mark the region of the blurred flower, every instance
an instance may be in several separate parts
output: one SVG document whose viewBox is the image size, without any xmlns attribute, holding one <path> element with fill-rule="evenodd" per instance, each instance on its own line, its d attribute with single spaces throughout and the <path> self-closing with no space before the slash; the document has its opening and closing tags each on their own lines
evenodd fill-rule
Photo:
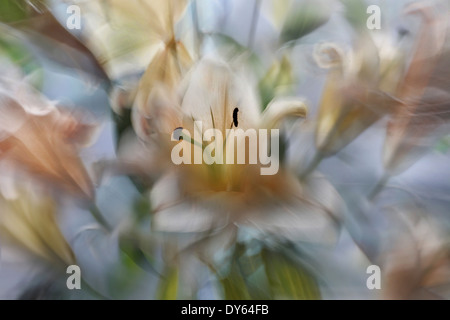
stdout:
<svg viewBox="0 0 450 320">
<path fill-rule="evenodd" d="M 90 40 L 88 44 L 98 56 L 99 61 L 104 63 L 106 70 L 112 78 L 117 80 L 120 84 L 113 89 L 111 95 L 111 103 L 115 112 L 120 115 L 123 108 L 133 105 L 132 120 L 135 131 L 143 140 L 152 132 L 150 114 L 158 113 L 159 108 L 156 102 L 152 100 L 152 90 L 162 82 L 167 88 L 173 88 L 177 85 L 183 74 L 190 66 L 192 62 L 190 55 L 182 42 L 178 41 L 175 34 L 175 25 L 186 9 L 186 1 L 164 0 L 135 0 L 124 2 L 120 0 L 82 2 L 89 15 L 88 26 Z M 146 68 L 145 72 L 140 79 L 130 76 L 141 73 Z"/>
<path fill-rule="evenodd" d="M 395 229 L 391 230 L 396 234 L 389 238 L 388 248 L 382 253 L 381 262 L 382 264 L 381 269 L 384 273 L 384 277 L 382 287 L 383 293 L 383 297 L 389 299 L 435 299 L 439 297 L 439 287 L 445 286 L 450 284 L 450 250 L 449 243 L 445 236 L 430 220 L 423 217 L 418 217 L 414 218 L 396 210 L 394 213 L 396 218 Z"/>
<path fill-rule="evenodd" d="M 167 91 L 166 94 L 172 96 L 176 93 L 174 91 L 180 81 L 183 75 L 188 69 L 192 62 L 188 53 L 182 44 L 173 39 L 159 50 L 152 60 L 146 71 L 141 79 L 134 103 L 133 108 L 133 125 L 137 134 L 142 138 L 146 138 L 155 130 L 153 126 L 157 125 L 158 117 L 156 115 L 162 112 L 166 112 L 164 102 L 160 100 L 161 95 L 154 91 L 161 90 L 157 87 L 162 84 Z"/>
<path fill-rule="evenodd" d="M 182 15 L 186 7 L 186 0 L 133 0 L 124 2 L 120 0 L 90 0 L 88 1 L 77 1 L 73 4 L 81 6 L 84 15 L 86 26 L 86 36 L 87 46 L 92 50 L 111 78 L 116 80 L 133 73 L 139 73 L 148 65 L 151 58 L 159 48 L 162 43 L 170 43 L 174 37 L 174 25 Z M 75 2 L 71 0 L 67 2 Z"/>
<path fill-rule="evenodd" d="M 51 6 L 48 1 L 40 0 L 4 0 L 1 4 L 0 22 L 2 23 L 0 27 L 2 35 L 0 40 L 2 54 L 11 58 L 18 66 L 22 66 L 28 72 L 40 65 L 43 60 L 48 60 L 70 69 L 75 72 L 89 85 L 93 85 L 101 83 L 107 86 L 109 85 L 109 78 L 91 51 L 74 35 L 62 25 L 52 13 Z"/>
<path fill-rule="evenodd" d="M 94 194 L 93 186 L 84 166 L 78 155 L 79 148 L 89 142 L 95 127 L 90 124 L 84 124 L 75 115 L 56 107 L 52 102 L 48 101 L 34 89 L 22 82 L 1 78 L 0 99 L 0 148 L 2 159 L 18 169 L 24 169 L 33 176 L 51 184 L 56 188 L 61 188 L 74 195 L 84 198 L 93 198 Z"/>
<path fill-rule="evenodd" d="M 344 53 L 343 49 L 336 45 L 327 43 L 318 45 L 315 52 L 315 58 L 319 66 L 330 69 L 327 78 L 320 105 L 315 135 L 316 145 L 319 153 L 323 156 L 330 156 L 337 152 L 357 137 L 386 113 L 391 111 L 393 100 L 389 95 L 391 90 L 395 87 L 402 70 L 402 64 L 401 53 L 397 50 L 386 50 L 384 40 L 378 47 L 368 33 L 362 33 L 356 41 L 353 55 L 351 52 Z M 390 91 L 381 91 L 385 89 Z"/>
<path fill-rule="evenodd" d="M 154 131 L 152 117 L 157 117 L 157 113 L 164 112 L 164 104 L 156 97 L 152 94 L 158 85 L 163 84 L 167 90 L 166 94 L 172 96 L 175 94 L 174 90 L 178 85 L 183 75 L 190 67 L 192 63 L 191 57 L 183 44 L 175 39 L 174 28 L 174 24 L 177 17 L 184 7 L 183 2 L 165 2 L 161 5 L 165 10 L 158 12 L 162 15 L 163 23 L 161 30 L 164 34 L 163 42 L 156 52 L 140 81 L 133 108 L 133 123 L 135 130 L 139 136 L 145 138 Z"/>
<path fill-rule="evenodd" d="M 74 0 L 52 1 L 30 0 L 0 0 L 0 239 L 4 262 L 0 276 L 0 297 L 43 298 L 269 299 L 370 298 L 406 299 L 450 297 L 450 264 L 448 175 L 449 149 L 442 143 L 437 153 L 430 150 L 450 128 L 449 0 L 417 0 L 401 11 L 406 0 L 390 4 L 381 4 L 381 30 L 369 30 L 366 0 L 225 0 Z M 50 101 L 29 84 L 50 94 L 67 95 L 90 106 L 110 104 L 114 112 L 100 119 L 105 123 L 98 141 L 84 156 L 82 148 L 91 141 L 95 125 L 90 113 L 70 110 Z M 66 266 L 77 263 L 83 266 L 83 290 L 66 290 Z M 69 30 L 61 25 L 67 17 L 68 3 L 81 6 L 81 30 Z M 97 179 L 109 173 L 124 175 L 98 182 L 96 200 L 93 184 L 81 156 L 98 159 L 92 169 Z M 381 290 L 368 290 L 367 264 L 381 266 Z M 319 98 L 315 121 L 298 121 L 309 113 L 304 100 L 315 101 Z M 85 88 L 84 75 L 102 85 L 86 95 Z M 367 195 L 380 167 L 379 156 L 383 156 L 384 174 Z M 388 184 L 390 178 L 411 166 L 423 154 L 428 157 Z M 388 121 L 386 133 L 376 122 Z M 316 64 L 324 70 L 318 78 Z M 316 63 L 311 66 L 310 47 Z M 305 100 L 293 95 L 303 91 Z M 75 254 L 70 247 L 84 249 Z M 319 165 L 323 175 L 314 170 Z"/>
<path fill-rule="evenodd" d="M 450 50 L 446 47 L 448 12 L 438 12 L 439 7 L 421 3 L 411 5 L 406 9 L 409 14 L 417 13 L 421 15 L 423 20 L 416 45 L 414 55 L 402 80 L 399 84 L 396 93 L 398 101 L 393 115 L 388 125 L 383 157 L 385 167 L 388 173 L 393 174 L 401 172 L 407 168 L 432 145 L 449 128 L 444 128 L 442 134 L 438 131 L 444 123 L 448 125 L 450 110 L 450 95 L 448 77 L 442 74 L 448 67 Z"/>
<path fill-rule="evenodd" d="M 339 197 L 332 187 L 324 178 L 315 176 L 303 184 L 284 167 L 277 174 L 270 176 L 261 175 L 259 165 L 217 164 L 187 165 L 173 166 L 156 183 L 151 192 L 151 200 L 154 210 L 154 225 L 156 229 L 174 232 L 201 232 L 211 230 L 217 230 L 238 224 L 253 226 L 262 231 L 290 239 L 298 239 L 324 241 L 335 239 L 335 216 L 343 209 Z M 165 117 L 171 114 L 178 115 L 171 130 L 181 127 L 191 132 L 200 128 L 194 127 L 194 121 L 202 121 L 203 130 L 214 128 L 224 131 L 232 127 L 245 130 L 251 128 L 276 128 L 281 120 L 289 116 L 305 117 L 306 108 L 303 102 L 297 99 L 273 100 L 262 113 L 249 83 L 246 78 L 233 72 L 229 66 L 224 63 L 211 59 L 202 59 L 187 77 L 180 105 L 164 104 L 165 108 L 176 108 L 176 112 L 167 111 L 154 120 L 158 122 L 165 122 Z M 250 149 L 248 144 L 242 145 L 238 143 L 236 147 Z M 159 139 L 169 139 L 169 134 L 160 135 Z M 246 137 L 238 136 L 238 141 L 243 142 Z M 191 142 L 184 140 L 176 143 L 186 143 L 190 146 Z M 202 148 L 194 142 L 193 148 Z M 161 151 L 169 154 L 170 148 Z M 233 121 L 235 112 L 238 120 Z M 223 145 L 229 143 L 228 139 Z"/>
<path fill-rule="evenodd" d="M 66 241 L 59 228 L 56 219 L 56 209 L 53 200 L 47 196 L 43 196 L 37 193 L 21 190 L 16 198 L 10 199 L 2 198 L 0 201 L 0 237 L 5 243 L 22 249 L 45 261 L 55 268 L 65 272 L 66 266 L 75 264 L 75 257 L 70 247 Z"/>
</svg>

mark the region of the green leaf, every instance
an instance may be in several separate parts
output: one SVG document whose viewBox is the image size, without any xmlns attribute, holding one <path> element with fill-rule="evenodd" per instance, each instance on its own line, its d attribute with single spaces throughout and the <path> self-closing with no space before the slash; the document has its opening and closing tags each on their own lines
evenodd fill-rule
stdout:
<svg viewBox="0 0 450 320">
<path fill-rule="evenodd" d="M 261 76 L 262 74 L 262 64 L 259 57 L 252 51 L 247 47 L 241 44 L 233 38 L 227 35 L 219 33 L 211 34 L 216 46 L 221 50 L 219 51 L 225 52 L 228 57 L 233 58 L 237 56 L 245 56 L 247 64 L 251 67 L 255 74 Z"/>
<path fill-rule="evenodd" d="M 179 274 L 178 267 L 174 266 L 170 266 L 172 267 L 168 267 L 164 276 L 160 278 L 160 282 L 159 282 L 157 298 L 161 300 L 176 300 L 178 292 L 178 288 Z"/>
<path fill-rule="evenodd" d="M 272 294 L 275 299 L 315 300 L 316 299 L 320 299 L 321 297 L 318 285 L 314 277 L 301 265 L 297 262 L 281 253 L 272 251 L 268 249 L 264 249 L 262 253 L 266 271 L 266 274 L 269 281 Z"/>
<path fill-rule="evenodd" d="M 242 300 L 253 299 L 251 300 L 271 299 L 268 283 L 264 270 L 263 260 L 260 252 L 251 254 L 249 254 L 247 248 L 244 244 L 236 243 L 232 257 L 231 257 L 227 275 L 221 280 L 225 295 L 225 299 L 236 300 Z"/>
<path fill-rule="evenodd" d="M 326 6 L 316 0 L 305 0 L 298 6 L 293 7 L 287 17 L 282 29 L 280 39 L 282 43 L 284 43 L 299 39 L 304 36 L 312 32 L 327 22 L 330 16 L 330 12 Z"/>
<path fill-rule="evenodd" d="M 115 265 L 110 274 L 111 276 L 108 282 L 108 291 L 113 294 L 115 299 L 124 299 L 131 294 L 132 294 L 136 287 L 139 283 L 137 282 L 141 281 L 143 274 L 142 268 L 138 266 L 132 258 L 128 254 L 123 251 L 119 251 L 119 263 Z"/>
<path fill-rule="evenodd" d="M 136 200 L 133 205 L 133 212 L 135 216 L 135 218 L 138 223 L 141 222 L 147 218 L 151 218 L 150 217 L 151 206 L 149 197 L 144 195 L 145 196 L 141 196 L 137 199 Z"/>
<path fill-rule="evenodd" d="M 272 65 L 264 76 L 260 81 L 258 85 L 263 111 L 272 100 L 275 96 L 291 93 L 294 82 L 294 77 L 292 71 L 292 66 L 289 60 L 286 56 L 283 56 L 281 60 L 276 62 Z"/>
<path fill-rule="evenodd" d="M 29 7 L 26 0 L 0 0 L 0 21 L 7 23 L 11 23 L 26 19 L 29 17 L 30 13 Z M 34 4 L 37 4 L 44 1 L 30 1 Z"/>
<path fill-rule="evenodd" d="M 368 29 L 366 28 L 367 16 L 367 4 L 362 0 L 341 0 L 344 6 L 345 10 L 345 17 L 352 27 L 358 31 L 362 31 Z"/>
<path fill-rule="evenodd" d="M 157 273 L 152 260 L 141 248 L 138 242 L 134 237 L 125 235 L 121 235 L 119 239 L 119 246 L 122 252 L 131 259 L 131 261 L 145 271 L 153 273 Z"/>
<path fill-rule="evenodd" d="M 238 266 L 241 273 L 245 282 L 247 289 L 251 299 L 256 300 L 263 300 L 272 299 L 268 281 L 266 275 L 263 262 L 262 255 L 259 253 L 251 255 L 247 254 L 243 254 L 237 261 Z"/>
<path fill-rule="evenodd" d="M 114 295 L 114 299 L 125 299 L 133 294 L 143 277 L 146 277 L 149 272 L 158 277 L 162 276 L 156 269 L 154 265 L 154 260 L 152 259 L 154 248 L 152 248 L 152 241 L 147 239 L 144 241 L 139 241 L 137 235 L 133 233 L 134 234 L 121 234 L 119 237 L 119 263 L 114 266 L 111 273 L 111 277 L 108 283 L 110 292 Z M 142 246 L 142 242 L 145 242 L 146 246 L 146 250 L 143 250 Z"/>
<path fill-rule="evenodd" d="M 449 135 L 439 140 L 435 147 L 435 150 L 441 153 L 446 154 L 450 149 L 450 135 Z"/>
<path fill-rule="evenodd" d="M 235 246 L 234 252 L 231 258 L 228 272 L 226 276 L 221 279 L 222 284 L 224 292 L 224 298 L 227 300 L 247 300 L 252 299 L 243 275 L 241 272 L 238 262 L 239 257 L 242 253 L 243 247 L 237 242 Z"/>
<path fill-rule="evenodd" d="M 250 295 L 246 287 L 245 282 L 237 270 L 232 270 L 229 275 L 225 278 L 221 280 L 224 292 L 224 298 L 227 300 L 250 300 Z"/>
<path fill-rule="evenodd" d="M 11 30 L 6 26 L 0 26 L 0 54 L 9 58 L 12 63 L 17 66 L 21 68 L 24 74 L 29 74 L 36 71 L 40 69 L 41 67 L 37 60 L 35 56 L 30 53 L 30 48 L 23 42 L 26 40 L 17 35 L 12 34 Z"/>
</svg>

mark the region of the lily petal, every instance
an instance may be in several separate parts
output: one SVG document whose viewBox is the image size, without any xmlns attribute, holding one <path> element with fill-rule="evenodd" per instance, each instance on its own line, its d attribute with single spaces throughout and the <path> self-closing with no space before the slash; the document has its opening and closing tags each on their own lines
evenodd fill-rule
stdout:
<svg viewBox="0 0 450 320">
<path fill-rule="evenodd" d="M 14 200 L 2 200 L 1 205 L 0 222 L 1 238 L 9 243 L 18 245 L 27 250 L 31 253 L 55 265 L 65 269 L 67 265 L 75 264 L 75 257 L 73 252 L 60 231 L 56 221 L 54 203 L 48 198 L 38 198 L 30 192 L 21 193 L 19 198 Z"/>
<path fill-rule="evenodd" d="M 269 129 L 277 128 L 282 120 L 290 116 L 303 118 L 307 116 L 308 108 L 304 101 L 294 98 L 289 99 L 285 98 L 283 99 L 276 99 L 271 102 L 264 111 L 262 115 L 261 127 Z"/>
</svg>

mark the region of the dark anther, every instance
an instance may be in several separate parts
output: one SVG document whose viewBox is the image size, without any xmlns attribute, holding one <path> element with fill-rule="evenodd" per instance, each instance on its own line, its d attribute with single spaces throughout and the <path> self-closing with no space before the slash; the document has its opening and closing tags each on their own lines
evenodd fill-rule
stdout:
<svg viewBox="0 0 450 320">
<path fill-rule="evenodd" d="M 233 111 L 233 123 L 235 127 L 238 127 L 238 115 L 239 109 L 237 108 L 236 107 Z"/>
<path fill-rule="evenodd" d="M 178 127 L 173 131 L 172 136 L 174 140 L 179 140 L 177 141 L 183 140 L 182 132 L 183 128 L 182 127 Z"/>
<path fill-rule="evenodd" d="M 402 38 L 410 34 L 409 30 L 403 27 L 398 27 L 397 32 L 400 38 Z"/>
</svg>

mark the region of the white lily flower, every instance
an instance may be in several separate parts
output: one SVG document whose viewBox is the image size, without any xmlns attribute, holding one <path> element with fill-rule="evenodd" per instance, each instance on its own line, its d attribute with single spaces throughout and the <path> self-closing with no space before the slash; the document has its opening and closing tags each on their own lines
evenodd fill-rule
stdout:
<svg viewBox="0 0 450 320">
<path fill-rule="evenodd" d="M 171 166 L 154 185 L 150 196 L 154 211 L 154 229 L 172 232 L 202 232 L 210 230 L 219 230 L 228 226 L 246 225 L 289 239 L 328 242 L 336 238 L 336 219 L 343 207 L 340 198 L 335 190 L 324 178 L 313 175 L 306 181 L 301 183 L 296 176 L 283 167 L 275 175 L 260 175 L 260 165 L 242 164 L 221 164 L 215 163 L 211 164 Z M 306 105 L 298 99 L 273 100 L 263 113 L 249 84 L 226 64 L 212 59 L 203 59 L 188 76 L 188 81 L 181 91 L 180 105 L 166 104 L 161 117 L 155 117 L 156 122 L 170 123 L 170 115 L 174 114 L 182 129 L 191 132 L 199 129 L 194 121 L 202 121 L 202 131 L 209 129 L 225 130 L 231 128 L 246 130 L 251 129 L 272 129 L 277 127 L 281 120 L 289 116 L 305 117 L 307 110 Z M 158 145 L 174 146 L 160 141 L 170 137 L 164 130 L 156 133 Z M 203 148 L 203 144 L 185 140 L 176 142 L 194 148 Z M 250 148 L 245 142 L 245 137 L 242 133 L 238 138 L 237 148 Z M 230 141 L 223 136 L 224 150 Z M 159 152 L 169 152 L 168 148 L 161 148 Z"/>
</svg>

